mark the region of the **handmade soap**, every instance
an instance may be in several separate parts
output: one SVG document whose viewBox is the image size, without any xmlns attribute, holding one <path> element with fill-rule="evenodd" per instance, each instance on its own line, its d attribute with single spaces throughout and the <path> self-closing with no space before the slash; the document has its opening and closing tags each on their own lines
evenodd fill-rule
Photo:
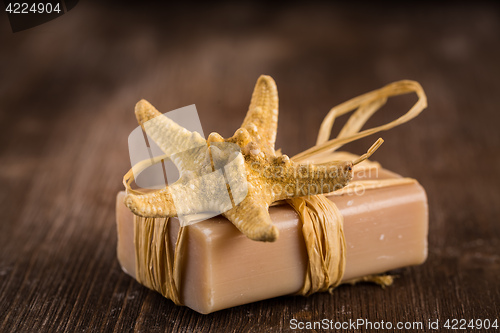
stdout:
<svg viewBox="0 0 500 333">
<path fill-rule="evenodd" d="M 279 239 L 271 243 L 250 240 L 225 218 L 218 216 L 187 227 L 187 237 L 181 275 L 180 293 L 183 304 L 201 313 L 206 313 L 274 297 L 295 293 L 303 286 L 307 264 L 307 254 L 297 213 L 288 204 L 270 207 L 270 214 L 273 222 L 279 230 Z M 344 217 L 344 230 L 346 242 L 346 266 L 343 281 L 372 274 L 377 274 L 406 266 L 421 264 L 427 256 L 428 211 L 425 190 L 416 182 L 368 190 L 363 193 L 327 196 L 337 205 Z M 120 192 L 117 197 L 118 259 L 124 271 L 135 278 L 136 274 L 134 238 L 134 216 L 123 202 L 125 192 Z M 384 179 L 401 177 L 389 171 L 376 167 L 361 175 L 359 171 L 354 173 L 354 179 Z M 171 241 L 175 243 L 179 226 L 178 220 L 174 218 L 169 224 Z"/>
</svg>

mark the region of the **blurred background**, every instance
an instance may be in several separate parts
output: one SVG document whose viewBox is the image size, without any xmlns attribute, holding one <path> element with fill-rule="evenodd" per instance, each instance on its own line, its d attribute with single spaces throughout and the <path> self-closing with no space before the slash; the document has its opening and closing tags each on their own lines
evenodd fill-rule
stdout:
<svg viewBox="0 0 500 333">
<path fill-rule="evenodd" d="M 175 5 L 147 2 L 132 4 L 81 1 L 69 12 L 53 21 L 13 34 L 5 12 L 0 13 L 0 201 L 2 216 L 0 227 L 0 328 L 18 330 L 38 325 L 48 329 L 121 329 L 150 327 L 149 320 L 156 320 L 156 328 L 197 329 L 210 319 L 212 328 L 240 322 L 233 318 L 249 318 L 249 323 L 277 328 L 294 315 L 296 319 L 310 303 L 318 314 L 326 303 L 330 317 L 356 318 L 366 314 L 372 319 L 411 314 L 410 319 L 457 317 L 498 317 L 500 305 L 500 231 L 499 220 L 500 146 L 499 121 L 500 93 L 500 6 L 494 2 L 464 3 L 449 5 L 414 3 L 405 6 L 373 3 L 339 4 L 320 3 L 306 4 L 232 3 Z M 430 221 L 428 260 L 423 266 L 405 269 L 395 286 L 384 291 L 343 287 L 334 295 L 315 295 L 307 299 L 286 297 L 222 311 L 205 317 L 175 306 L 139 285 L 122 273 L 115 257 L 116 233 L 114 222 L 115 194 L 122 189 L 121 178 L 130 167 L 127 143 L 128 134 L 137 126 L 133 111 L 136 102 L 145 97 L 163 113 L 195 103 L 206 135 L 214 131 L 225 137 L 231 136 L 244 119 L 256 79 L 262 74 L 271 75 L 277 83 L 280 101 L 277 148 L 292 156 L 314 145 L 321 121 L 332 107 L 349 99 L 403 78 L 419 81 L 427 93 L 429 108 L 414 120 L 392 130 L 349 144 L 342 148 L 361 155 L 380 135 L 386 142 L 372 158 L 390 170 L 418 180 L 428 192 Z M 406 112 L 417 99 L 414 95 L 393 98 L 364 128 L 388 122 Z M 407 295 L 412 301 L 396 306 L 384 305 L 384 295 Z M 265 324 L 252 315 L 272 305 L 276 314 Z M 378 305 L 356 301 L 357 293 L 373 293 Z M 349 315 L 335 312 L 335 304 L 347 304 Z M 334 136 L 341 127 L 342 121 L 334 126 Z"/>
</svg>

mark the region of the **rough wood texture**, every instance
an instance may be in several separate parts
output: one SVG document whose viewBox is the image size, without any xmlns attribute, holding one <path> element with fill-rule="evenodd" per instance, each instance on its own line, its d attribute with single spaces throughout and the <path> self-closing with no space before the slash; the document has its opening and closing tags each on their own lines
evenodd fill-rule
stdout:
<svg viewBox="0 0 500 333">
<path fill-rule="evenodd" d="M 289 330 L 290 319 L 315 320 L 327 318 L 339 321 L 361 318 L 377 321 L 422 321 L 453 318 L 498 318 L 500 305 L 500 228 L 499 223 L 500 137 L 498 133 L 500 98 L 500 10 L 493 4 L 447 7 L 416 6 L 380 9 L 369 5 L 353 7 L 314 5 L 283 8 L 258 5 L 171 8 L 142 3 L 141 7 L 121 7 L 81 1 L 70 13 L 44 25 L 12 35 L 4 12 L 0 21 L 0 201 L 2 216 L 0 227 L 0 331 L 168 331 L 191 332 L 220 331 L 237 332 Z M 122 189 L 121 178 L 129 167 L 127 136 L 136 125 L 132 107 L 144 97 L 164 112 L 195 103 L 207 135 L 214 130 L 226 137 L 243 121 L 255 80 L 262 74 L 271 74 L 279 86 L 280 114 L 277 146 L 292 155 L 314 145 L 319 124 L 329 108 L 352 97 L 399 79 L 419 80 L 429 96 L 429 109 L 415 120 L 382 135 L 386 141 L 374 158 L 397 173 L 418 179 L 428 192 L 430 211 L 429 258 L 423 266 L 403 269 L 393 286 L 384 290 L 374 285 L 342 286 L 332 295 L 319 293 L 310 297 L 282 297 L 222 311 L 206 316 L 178 306 L 138 284 L 121 271 L 116 258 L 115 194 Z M 413 97 L 397 97 L 366 125 L 385 123 L 414 102 Z M 374 140 L 366 139 L 346 146 L 351 152 L 362 153 Z"/>
</svg>

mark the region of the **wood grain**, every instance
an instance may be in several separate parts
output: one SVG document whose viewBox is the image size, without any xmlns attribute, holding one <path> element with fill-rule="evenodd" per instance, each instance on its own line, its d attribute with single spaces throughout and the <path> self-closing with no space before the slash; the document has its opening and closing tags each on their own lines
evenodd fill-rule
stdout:
<svg viewBox="0 0 500 333">
<path fill-rule="evenodd" d="M 343 321 L 365 318 L 371 321 L 417 321 L 484 318 L 500 319 L 500 225 L 500 159 L 499 110 L 500 104 L 500 9 L 491 2 L 478 5 L 387 7 L 314 4 L 274 7 L 262 4 L 168 7 L 150 3 L 132 6 L 80 2 L 71 12 L 44 25 L 13 34 L 4 13 L 0 14 L 0 205 L 2 212 L 0 227 L 0 332 L 44 331 L 82 331 L 265 332 L 290 331 L 290 319 Z M 164 112 L 195 103 L 206 135 L 215 130 L 227 138 L 239 126 L 246 112 L 253 86 L 260 73 L 274 76 L 280 93 L 280 113 L 277 146 L 291 156 L 313 145 L 321 121 L 331 107 L 352 97 L 400 79 L 418 80 L 428 94 L 429 108 L 415 120 L 382 135 L 386 142 L 373 158 L 395 172 L 418 179 L 427 190 L 430 210 L 429 257 L 424 265 L 401 270 L 393 286 L 384 290 L 371 284 L 339 287 L 333 295 L 326 293 L 307 297 L 281 297 L 204 315 L 179 307 L 137 283 L 122 272 L 116 259 L 115 194 L 122 189 L 121 178 L 129 167 L 127 136 L 136 125 L 132 107 L 143 97 Z M 414 96 L 396 97 L 366 125 L 370 127 L 396 118 L 414 102 Z M 364 139 L 344 147 L 355 153 L 363 153 L 374 140 Z"/>
</svg>

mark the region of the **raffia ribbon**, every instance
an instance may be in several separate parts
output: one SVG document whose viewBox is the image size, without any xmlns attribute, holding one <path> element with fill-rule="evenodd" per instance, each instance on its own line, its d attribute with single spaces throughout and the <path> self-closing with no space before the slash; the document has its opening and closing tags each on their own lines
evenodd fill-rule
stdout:
<svg viewBox="0 0 500 333">
<path fill-rule="evenodd" d="M 177 305 L 182 305 L 180 293 L 181 267 L 182 260 L 181 257 L 184 253 L 185 229 L 181 227 L 177 236 L 177 240 L 175 244 L 175 249 L 172 254 L 171 247 L 168 222 L 169 224 L 169 218 L 147 218 L 138 216 L 134 216 L 134 236 L 136 271 L 136 277 L 137 281 L 149 288 L 160 293 L 165 297 L 172 300 Z"/>
<path fill-rule="evenodd" d="M 286 201 L 297 211 L 303 226 L 303 233 L 309 260 L 303 287 L 296 294 L 307 296 L 316 292 L 326 291 L 337 286 L 341 282 L 345 268 L 345 242 L 343 228 L 343 217 L 336 205 L 323 195 L 319 195 L 310 197 L 293 198 Z"/>
<path fill-rule="evenodd" d="M 323 121 L 319 131 L 316 145 L 292 158 L 296 162 L 327 156 L 331 160 L 342 159 L 342 153 L 333 153 L 339 148 L 348 143 L 379 132 L 387 130 L 411 120 L 427 107 L 426 95 L 418 82 L 407 80 L 395 82 L 347 101 L 331 109 Z M 395 179 L 355 181 L 334 193 L 288 199 L 287 202 L 296 210 L 303 225 L 302 229 L 309 259 L 303 287 L 296 293 L 305 296 L 314 293 L 334 289 L 342 280 L 345 268 L 345 256 L 346 248 L 343 229 L 343 217 L 334 203 L 326 197 L 333 195 L 340 195 L 354 192 L 359 185 L 365 190 L 414 183 L 415 179 L 405 178 Z M 180 267 L 185 237 L 185 227 L 181 227 L 172 253 L 168 228 L 169 218 L 143 218 L 135 215 L 134 226 L 136 257 L 136 279 L 142 284 L 149 288 L 157 291 L 178 305 L 183 304 L 180 292 Z M 406 114 L 389 123 L 359 132 L 366 121 L 386 103 L 388 97 L 415 92 L 419 98 Z M 354 111 L 336 138 L 328 141 L 336 117 Z M 137 190 L 133 190 L 130 185 L 133 180 L 133 173 L 151 164 L 151 161 L 136 164 L 124 177 L 124 184 L 128 192 L 141 193 Z M 347 282 L 370 281 L 389 286 L 393 282 L 390 276 L 369 276 Z M 382 143 L 380 138 L 367 153 L 354 160 L 355 165 L 365 161 Z M 166 157 L 160 156 L 153 161 L 158 162 Z M 368 161 L 364 163 L 376 164 Z"/>
</svg>

